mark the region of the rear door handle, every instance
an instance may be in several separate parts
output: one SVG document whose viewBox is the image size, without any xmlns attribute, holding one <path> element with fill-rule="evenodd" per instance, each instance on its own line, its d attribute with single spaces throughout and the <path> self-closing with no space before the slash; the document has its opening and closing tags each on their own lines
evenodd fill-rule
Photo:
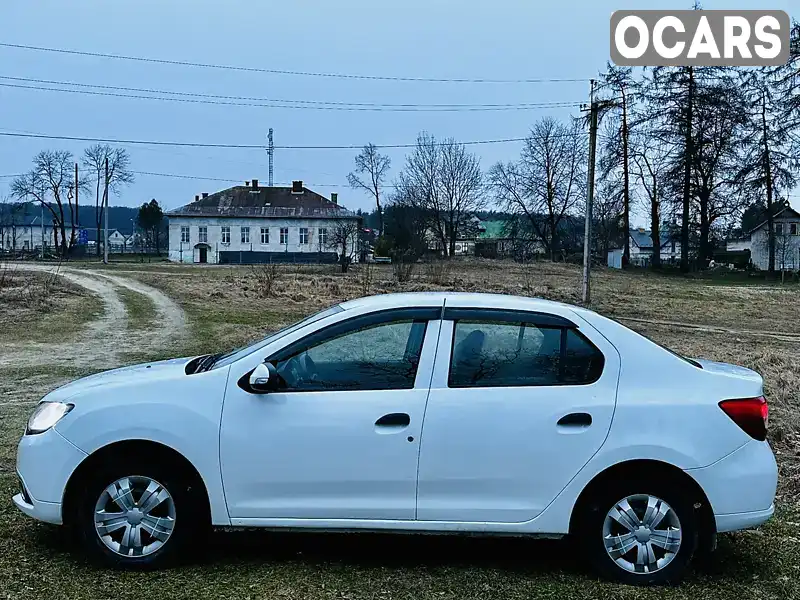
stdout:
<svg viewBox="0 0 800 600">
<path fill-rule="evenodd" d="M 591 426 L 592 422 L 592 416 L 587 413 L 571 413 L 562 417 L 557 423 L 558 426 L 563 427 L 573 427 L 578 428 Z"/>
<path fill-rule="evenodd" d="M 379 418 L 375 423 L 376 428 L 388 428 L 399 429 L 407 427 L 410 423 L 411 420 L 409 415 L 405 413 L 389 413 Z"/>
</svg>

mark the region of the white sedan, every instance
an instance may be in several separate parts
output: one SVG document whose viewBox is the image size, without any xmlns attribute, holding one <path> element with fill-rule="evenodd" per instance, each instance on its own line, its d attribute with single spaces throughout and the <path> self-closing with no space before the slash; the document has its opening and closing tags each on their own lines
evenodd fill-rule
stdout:
<svg viewBox="0 0 800 600">
<path fill-rule="evenodd" d="M 50 392 L 35 409 L 19 446 L 17 464 L 21 490 L 12 501 L 34 519 L 73 527 L 91 555 L 120 566 L 153 566 L 194 554 L 190 544 L 210 526 L 409 531 L 557 536 L 574 534 L 592 565 L 605 576 L 633 584 L 678 580 L 694 553 L 713 548 L 716 533 L 758 526 L 772 516 L 778 468 L 766 438 L 767 408 L 760 375 L 738 366 L 683 358 L 617 323 L 585 309 L 536 299 L 484 294 L 424 293 L 379 296 L 349 301 L 328 309 L 233 353 L 144 364 L 90 376 Z"/>
</svg>

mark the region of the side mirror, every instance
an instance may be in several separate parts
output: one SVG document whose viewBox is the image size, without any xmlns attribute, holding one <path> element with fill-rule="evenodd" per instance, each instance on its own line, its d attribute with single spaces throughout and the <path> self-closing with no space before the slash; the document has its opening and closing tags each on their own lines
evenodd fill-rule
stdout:
<svg viewBox="0 0 800 600">
<path fill-rule="evenodd" d="M 258 393 L 267 393 L 276 390 L 278 386 L 278 376 L 277 371 L 271 363 L 265 362 L 259 364 L 251 373 L 248 381 L 249 385 L 253 392 Z"/>
</svg>

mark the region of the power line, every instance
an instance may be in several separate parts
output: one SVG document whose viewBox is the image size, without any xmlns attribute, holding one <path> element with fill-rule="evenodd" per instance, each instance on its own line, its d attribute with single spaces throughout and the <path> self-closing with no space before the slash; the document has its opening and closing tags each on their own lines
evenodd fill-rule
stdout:
<svg viewBox="0 0 800 600">
<path fill-rule="evenodd" d="M 279 108 L 313 110 L 352 111 L 393 112 L 459 112 L 528 110 L 536 108 L 548 108 L 576 106 L 580 103 L 543 103 L 539 105 L 488 108 L 406 108 L 396 107 L 392 108 L 349 106 L 329 106 L 255 103 L 178 97 L 164 97 L 128 94 L 116 92 L 105 92 L 83 89 L 73 89 L 57 88 L 6 83 L 0 83 L 0 87 L 83 94 L 88 95 L 136 99 L 155 100 L 186 103 L 269 108 Z"/>
<path fill-rule="evenodd" d="M 33 83 L 121 91 L 195 98 L 208 98 L 216 100 L 232 100 L 265 103 L 275 103 L 309 105 L 295 108 L 332 107 L 364 107 L 386 109 L 393 109 L 444 110 L 479 109 L 483 110 L 510 109 L 519 110 L 533 108 L 571 106 L 579 106 L 581 102 L 558 101 L 534 103 L 510 103 L 462 104 L 401 104 L 321 101 L 286 99 L 275 99 L 259 97 L 209 94 L 193 92 L 184 92 L 133 87 L 90 84 L 68 81 L 61 81 L 0 75 L 0 79 Z M 54 91 L 79 91 L 77 90 L 63 90 L 30 86 L 19 86 L 28 89 L 42 89 Z M 170 98 L 146 97 L 152 99 L 174 100 Z M 262 106 L 262 104 L 253 104 L 247 103 L 246 106 Z M 228 104 L 228 102 L 218 102 L 222 104 Z"/>
<path fill-rule="evenodd" d="M 265 146 L 261 144 L 236 144 L 189 142 L 181 142 L 154 140 L 134 140 L 73 136 L 64 136 L 45 134 L 34 134 L 0 131 L 0 136 L 9 137 L 102 143 L 125 145 L 143 145 L 189 147 L 219 148 L 232 149 L 253 149 L 264 150 Z M 363 149 L 363 145 L 292 145 L 275 146 L 275 149 L 292 150 L 358 150 Z M 446 142 L 436 142 L 435 145 L 448 145 L 455 144 L 469 146 L 521 142 L 531 137 L 508 138 Z M 415 148 L 417 143 L 407 143 L 403 144 L 375 144 L 375 148 L 388 149 Z M 579 133 L 552 134 L 548 137 L 571 137 L 586 136 L 585 132 Z"/>
<path fill-rule="evenodd" d="M 116 54 L 73 50 L 71 49 L 42 47 L 30 45 L 5 43 L 0 42 L 0 47 L 91 57 L 191 67 L 217 69 L 285 75 L 350 79 L 437 83 L 480 83 L 501 84 L 587 82 L 590 78 L 552 78 L 508 79 L 460 78 L 425 78 L 350 74 L 298 71 L 215 64 L 156 58 L 140 57 Z"/>
</svg>

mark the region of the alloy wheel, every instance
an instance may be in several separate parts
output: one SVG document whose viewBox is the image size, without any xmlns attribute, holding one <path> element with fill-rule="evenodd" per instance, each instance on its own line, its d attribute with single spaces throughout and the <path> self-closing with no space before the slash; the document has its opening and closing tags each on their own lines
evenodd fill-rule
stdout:
<svg viewBox="0 0 800 600">
<path fill-rule="evenodd" d="M 127 557 L 139 557 L 146 556 L 160 549 L 170 538 L 174 529 L 176 516 L 174 500 L 166 488 L 154 479 L 142 476 L 127 476 L 119 479 L 104 489 L 97 501 L 94 511 L 94 526 L 99 538 L 108 549 L 119 555 Z"/>
</svg>

